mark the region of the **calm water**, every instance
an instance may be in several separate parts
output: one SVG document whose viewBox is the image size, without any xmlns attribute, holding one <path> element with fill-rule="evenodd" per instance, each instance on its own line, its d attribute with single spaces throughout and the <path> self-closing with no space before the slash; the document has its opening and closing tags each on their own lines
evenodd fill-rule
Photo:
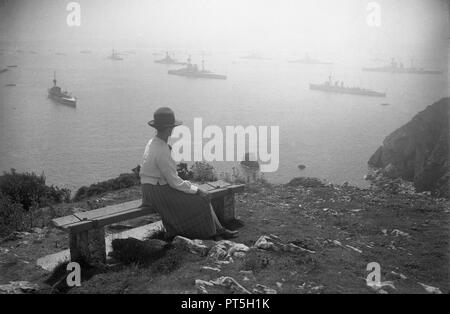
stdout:
<svg viewBox="0 0 450 314">
<path fill-rule="evenodd" d="M 280 129 L 280 170 L 265 176 L 273 182 L 286 182 L 296 176 L 315 176 L 339 183 L 346 181 L 363 186 L 368 159 L 388 134 L 408 121 L 418 112 L 435 101 L 448 94 L 447 76 L 419 76 L 364 73 L 359 70 L 362 65 L 311 66 L 286 63 L 285 58 L 263 61 L 238 59 L 238 55 L 216 54 L 207 57 L 206 67 L 215 72 L 228 75 L 228 80 L 196 80 L 167 75 L 168 66 L 153 63 L 154 58 L 150 51 L 139 50 L 135 55 L 126 56 L 124 61 L 117 63 L 104 58 L 109 52 L 105 50 L 86 55 L 75 52 L 60 56 L 48 51 L 40 51 L 36 54 L 4 53 L 0 58 L 0 67 L 16 63 L 20 66 L 0 75 L 0 171 L 6 171 L 12 168 L 45 173 L 48 183 L 75 189 L 81 186 L 114 177 L 133 168 L 140 162 L 145 144 L 154 133 L 147 125 L 155 109 L 161 106 L 171 106 L 179 117 L 191 128 L 195 117 L 203 117 L 203 123 L 224 127 L 228 125 L 278 125 Z M 326 80 L 331 71 L 337 80 L 343 80 L 350 85 L 358 85 L 388 93 L 385 99 L 346 95 L 332 95 L 310 90 L 308 84 Z M 46 95 L 55 69 L 57 73 L 58 84 L 73 93 L 78 99 L 77 109 L 52 102 Z M 214 165 L 221 171 L 229 170 L 233 165 L 228 162 Z M 306 171 L 297 170 L 298 164 L 307 165 Z M 200 57 L 193 54 L 193 62 L 199 62 Z M 4 87 L 10 83 L 18 84 L 14 87 Z M 391 106 L 380 106 L 386 102 Z"/>
</svg>

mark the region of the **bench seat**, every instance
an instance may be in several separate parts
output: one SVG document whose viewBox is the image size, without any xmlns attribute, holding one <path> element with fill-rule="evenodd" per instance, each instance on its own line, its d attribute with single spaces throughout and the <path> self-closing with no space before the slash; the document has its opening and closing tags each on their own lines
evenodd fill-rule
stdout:
<svg viewBox="0 0 450 314">
<path fill-rule="evenodd" d="M 104 227 L 111 224 L 155 213 L 154 208 L 148 207 L 142 207 L 142 200 L 136 200 L 119 204 L 108 206 L 90 211 L 77 213 L 51 220 L 55 226 L 69 233 L 71 261 L 84 261 L 92 263 L 106 263 L 105 234 Z M 225 224 L 235 219 L 234 194 L 244 191 L 244 185 L 235 185 L 227 183 L 223 181 L 207 182 L 199 187 L 207 191 L 211 198 L 211 202 L 216 214 L 221 222 Z"/>
</svg>

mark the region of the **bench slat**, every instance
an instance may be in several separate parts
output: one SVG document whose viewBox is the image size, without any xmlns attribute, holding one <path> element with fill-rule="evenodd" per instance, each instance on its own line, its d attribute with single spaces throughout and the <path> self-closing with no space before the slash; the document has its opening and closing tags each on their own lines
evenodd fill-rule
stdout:
<svg viewBox="0 0 450 314">
<path fill-rule="evenodd" d="M 79 219 L 73 215 L 69 215 L 69 216 L 62 217 L 53 219 L 52 221 L 55 226 L 59 228 L 61 228 L 65 226 L 66 225 L 72 224 L 80 221 L 80 219 Z"/>
<path fill-rule="evenodd" d="M 142 200 L 137 200 L 133 201 L 109 206 L 89 211 L 77 213 L 76 216 L 80 218 L 82 220 L 89 220 L 98 219 L 102 217 L 112 215 L 116 213 L 139 207 L 142 203 Z"/>
<path fill-rule="evenodd" d="M 143 207 L 141 208 L 137 208 L 131 209 L 125 212 L 116 213 L 108 216 L 104 216 L 96 219 L 90 220 L 82 221 L 65 226 L 64 229 L 73 233 L 77 233 L 95 228 L 103 227 L 114 223 L 132 219 L 144 216 L 150 214 L 154 213 L 154 209 L 147 207 Z"/>
</svg>

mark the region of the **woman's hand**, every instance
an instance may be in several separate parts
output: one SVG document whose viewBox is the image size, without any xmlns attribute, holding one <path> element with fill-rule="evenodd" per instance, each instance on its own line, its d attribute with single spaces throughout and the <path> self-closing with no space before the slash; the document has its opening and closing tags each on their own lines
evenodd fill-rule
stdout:
<svg viewBox="0 0 450 314">
<path fill-rule="evenodd" d="M 212 201 L 211 200 L 209 193 L 208 193 L 205 191 L 199 188 L 198 189 L 197 194 L 203 199 L 208 202 Z"/>
</svg>

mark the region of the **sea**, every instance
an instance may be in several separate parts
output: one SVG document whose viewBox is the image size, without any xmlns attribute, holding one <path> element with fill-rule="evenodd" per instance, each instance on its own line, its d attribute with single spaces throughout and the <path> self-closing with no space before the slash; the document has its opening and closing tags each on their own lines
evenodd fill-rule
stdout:
<svg viewBox="0 0 450 314">
<path fill-rule="evenodd" d="M 363 177 L 367 172 L 367 162 L 386 136 L 409 121 L 416 114 L 439 99 L 448 95 L 448 75 L 416 75 L 361 72 L 361 68 L 370 64 L 359 62 L 336 63 L 332 65 L 308 65 L 287 63 L 288 57 L 283 55 L 261 60 L 243 59 L 244 54 L 236 52 L 215 52 L 206 54 L 199 51 L 179 51 L 174 56 L 183 62 L 191 54 L 193 63 L 200 64 L 204 58 L 206 68 L 215 73 L 227 75 L 227 80 L 194 79 L 168 75 L 167 70 L 181 67 L 158 64 L 153 61 L 164 57 L 164 53 L 150 49 L 117 49 L 122 55 L 124 61 L 114 61 L 107 59 L 111 49 L 93 49 L 91 53 L 82 53 L 78 50 L 62 51 L 35 48 L 34 50 L 2 49 L 0 53 L 0 69 L 12 65 L 18 66 L 0 74 L 0 171 L 32 171 L 38 174 L 44 173 L 48 183 L 76 191 L 80 187 L 115 177 L 132 169 L 141 162 L 145 145 L 154 135 L 154 130 L 147 125 L 157 108 L 167 106 L 174 110 L 177 118 L 193 130 L 194 118 L 202 118 L 203 127 L 213 125 L 223 129 L 227 126 L 279 126 L 279 165 L 277 171 L 263 174 L 272 183 L 286 183 L 296 176 L 317 177 L 333 183 L 347 182 L 361 187 L 368 186 Z M 309 83 L 323 83 L 331 74 L 333 80 L 344 81 L 346 86 L 358 86 L 388 93 L 386 98 L 324 93 L 309 89 Z M 52 85 L 54 71 L 60 87 L 69 91 L 78 99 L 76 108 L 56 103 L 48 97 L 48 90 Z M 230 172 L 239 162 L 212 162 L 218 172 Z M 299 165 L 307 166 L 302 171 Z"/>
</svg>

